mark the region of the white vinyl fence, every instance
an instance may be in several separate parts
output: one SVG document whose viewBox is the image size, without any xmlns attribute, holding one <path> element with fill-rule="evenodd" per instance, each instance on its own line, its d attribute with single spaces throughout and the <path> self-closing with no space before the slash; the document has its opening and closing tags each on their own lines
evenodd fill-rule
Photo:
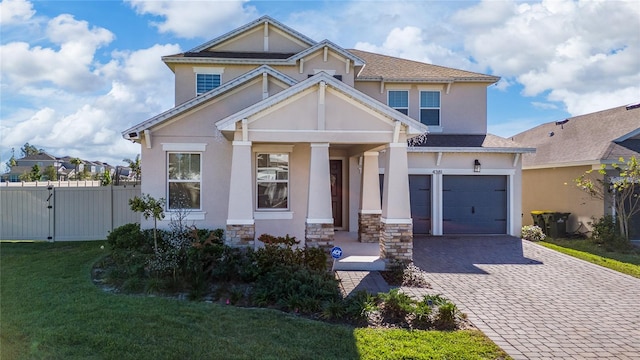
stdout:
<svg viewBox="0 0 640 360">
<path fill-rule="evenodd" d="M 105 240 L 109 231 L 124 224 L 140 221 L 140 214 L 130 210 L 128 200 L 141 194 L 139 186 L 69 187 L 0 187 L 0 240 L 37 240 L 60 241 L 83 240 Z"/>
</svg>

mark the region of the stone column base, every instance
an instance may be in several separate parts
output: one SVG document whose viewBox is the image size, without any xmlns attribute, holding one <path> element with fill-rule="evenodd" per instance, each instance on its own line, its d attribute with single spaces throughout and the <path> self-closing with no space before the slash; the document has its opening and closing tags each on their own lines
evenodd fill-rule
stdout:
<svg viewBox="0 0 640 360">
<path fill-rule="evenodd" d="M 381 214 L 365 214 L 359 213 L 359 220 L 358 241 L 365 243 L 376 243 L 380 241 L 380 222 Z"/>
<path fill-rule="evenodd" d="M 225 236 L 225 245 L 236 247 L 253 247 L 255 243 L 255 224 L 246 225 L 229 225 L 229 223 L 226 227 Z"/>
<path fill-rule="evenodd" d="M 408 263 L 412 261 L 413 249 L 413 241 L 412 224 L 388 224 L 381 221 L 380 242 L 380 248 L 381 258 L 385 259 L 386 262 L 395 260 Z"/>
<path fill-rule="evenodd" d="M 305 246 L 310 247 L 321 248 L 327 256 L 327 269 L 331 269 L 333 261 L 330 251 L 334 246 L 334 225 L 327 223 L 306 223 L 305 232 Z"/>
</svg>

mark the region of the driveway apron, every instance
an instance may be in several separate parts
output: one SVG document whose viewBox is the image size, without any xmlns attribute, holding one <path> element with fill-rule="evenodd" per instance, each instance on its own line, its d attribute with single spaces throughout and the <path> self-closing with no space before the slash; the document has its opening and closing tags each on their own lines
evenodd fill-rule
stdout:
<svg viewBox="0 0 640 360">
<path fill-rule="evenodd" d="M 414 241 L 414 263 L 427 272 L 434 290 L 453 300 L 475 325 L 514 359 L 640 359 L 640 280 L 551 250 L 534 243 L 507 236 L 487 237 L 425 237 L 415 236 Z"/>
</svg>

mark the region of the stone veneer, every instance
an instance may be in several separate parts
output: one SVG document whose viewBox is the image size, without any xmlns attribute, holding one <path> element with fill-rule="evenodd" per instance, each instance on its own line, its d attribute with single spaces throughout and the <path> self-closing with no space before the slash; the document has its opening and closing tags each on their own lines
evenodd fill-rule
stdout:
<svg viewBox="0 0 640 360">
<path fill-rule="evenodd" d="M 404 262 L 408 262 L 412 261 L 413 249 L 413 241 L 412 224 L 388 224 L 381 222 L 380 229 L 380 248 L 381 258 L 385 259 L 385 261 L 396 260 Z"/>
<path fill-rule="evenodd" d="M 229 246 L 236 247 L 253 247 L 255 243 L 255 224 L 247 225 L 229 225 L 229 223 L 226 227 L 225 238 L 225 244 Z"/>
<path fill-rule="evenodd" d="M 376 243 L 380 241 L 380 222 L 381 214 L 365 214 L 359 213 L 359 220 L 358 241 L 365 243 Z"/>
<path fill-rule="evenodd" d="M 334 224 L 314 223 L 306 223 L 305 234 L 305 247 L 318 247 L 324 249 L 328 252 L 333 248 L 334 244 Z"/>
</svg>

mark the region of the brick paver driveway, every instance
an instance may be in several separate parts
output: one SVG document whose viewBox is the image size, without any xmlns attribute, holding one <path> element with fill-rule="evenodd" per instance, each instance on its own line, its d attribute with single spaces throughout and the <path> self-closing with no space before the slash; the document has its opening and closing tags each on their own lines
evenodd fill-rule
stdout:
<svg viewBox="0 0 640 360">
<path fill-rule="evenodd" d="M 454 301 L 474 324 L 515 359 L 640 359 L 640 280 L 564 255 L 530 242 L 507 236 L 493 237 L 416 237 L 414 241 L 414 262 L 426 271 L 434 289 Z"/>
</svg>

